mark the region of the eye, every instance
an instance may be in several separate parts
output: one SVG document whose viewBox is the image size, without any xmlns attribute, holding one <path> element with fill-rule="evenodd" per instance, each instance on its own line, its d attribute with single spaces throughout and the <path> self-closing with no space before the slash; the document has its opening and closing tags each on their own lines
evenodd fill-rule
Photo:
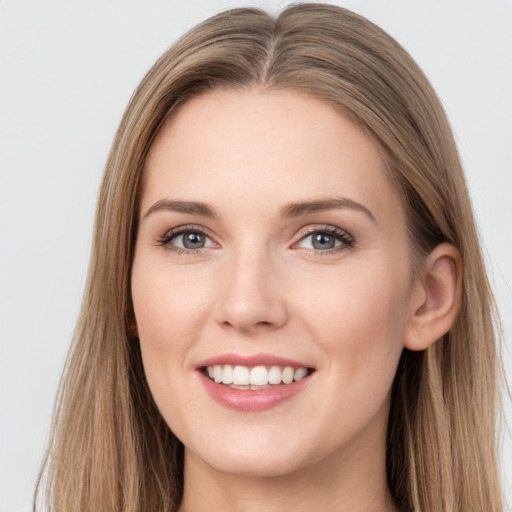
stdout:
<svg viewBox="0 0 512 512">
<path fill-rule="evenodd" d="M 174 246 L 187 249 L 197 249 L 205 247 L 207 243 L 208 239 L 203 233 L 195 232 L 186 232 L 175 236 L 169 241 L 172 241 Z"/>
<path fill-rule="evenodd" d="M 316 252 L 320 252 L 329 254 L 353 247 L 354 242 L 353 238 L 346 232 L 338 228 L 330 227 L 325 227 L 323 228 L 313 229 L 309 228 L 296 245 L 297 247 L 314 250 Z"/>
<path fill-rule="evenodd" d="M 334 237 L 333 235 L 325 233 L 316 233 L 311 235 L 310 236 L 311 240 L 311 244 L 315 250 L 320 250 L 331 249 L 335 247 L 340 245 L 341 242 Z"/>
<path fill-rule="evenodd" d="M 216 245 L 208 235 L 201 229 L 193 227 L 183 227 L 181 228 L 177 228 L 167 232 L 165 235 L 158 240 L 158 244 L 163 246 L 172 251 L 182 253 L 190 251 L 195 252 L 205 248 L 212 247 Z"/>
</svg>

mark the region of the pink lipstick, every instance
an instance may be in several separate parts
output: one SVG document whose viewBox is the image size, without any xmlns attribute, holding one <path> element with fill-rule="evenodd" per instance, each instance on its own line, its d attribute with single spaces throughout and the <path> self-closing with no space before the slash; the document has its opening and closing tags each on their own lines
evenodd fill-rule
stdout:
<svg viewBox="0 0 512 512">
<path fill-rule="evenodd" d="M 249 411 L 254 412 L 269 409 L 276 406 L 300 392 L 309 384 L 314 369 L 304 363 L 267 354 L 259 354 L 247 356 L 236 354 L 224 354 L 201 362 L 196 368 L 200 380 L 205 389 L 214 400 L 224 406 L 239 411 Z"/>
</svg>

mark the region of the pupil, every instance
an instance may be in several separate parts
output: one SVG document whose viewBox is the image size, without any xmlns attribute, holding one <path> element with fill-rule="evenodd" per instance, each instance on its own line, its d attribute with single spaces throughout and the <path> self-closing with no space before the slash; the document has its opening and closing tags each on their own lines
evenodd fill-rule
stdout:
<svg viewBox="0 0 512 512">
<path fill-rule="evenodd" d="M 329 249 L 334 248 L 335 244 L 335 240 L 333 236 L 320 233 L 313 235 L 313 247 L 316 249 Z"/>
<path fill-rule="evenodd" d="M 204 245 L 204 235 L 197 233 L 188 233 L 183 236 L 183 244 L 185 248 L 190 249 L 202 248 Z"/>
</svg>

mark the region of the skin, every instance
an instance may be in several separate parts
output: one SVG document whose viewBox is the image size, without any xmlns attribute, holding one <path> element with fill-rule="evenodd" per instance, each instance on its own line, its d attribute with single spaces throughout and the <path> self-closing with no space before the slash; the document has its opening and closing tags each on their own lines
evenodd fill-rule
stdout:
<svg viewBox="0 0 512 512">
<path fill-rule="evenodd" d="M 135 317 L 146 375 L 157 406 L 171 429 L 185 445 L 185 491 L 180 511 L 378 511 L 395 510 L 386 484 L 385 445 L 391 386 L 403 347 L 424 348 L 449 327 L 455 308 L 456 257 L 447 249 L 431 257 L 429 279 L 413 279 L 404 213 L 397 192 L 388 180 L 378 148 L 371 138 L 327 104 L 292 91 L 215 91 L 188 101 L 164 126 L 148 154 L 132 277 L 132 289 Z M 303 362 L 316 370 L 304 390 L 277 406 L 261 412 L 239 412 L 221 406 L 205 392 L 195 367 L 202 360 L 230 352 L 245 354 L 267 353 Z M 290 203 L 342 197 L 350 199 L 369 210 L 348 206 L 282 217 L 281 209 Z M 199 252 L 180 248 L 182 237 L 160 242 L 171 229 L 182 225 L 207 232 L 206 245 Z M 340 241 L 333 251 L 315 250 L 308 230 L 320 231 L 330 226 L 350 234 L 351 244 Z M 161 200 L 200 201 L 215 209 L 216 217 L 162 208 L 147 212 Z M 438 327 L 419 320 L 429 313 Z M 446 286 L 435 286 L 437 276 L 445 277 Z M 443 306 L 444 324 L 434 314 Z"/>
</svg>

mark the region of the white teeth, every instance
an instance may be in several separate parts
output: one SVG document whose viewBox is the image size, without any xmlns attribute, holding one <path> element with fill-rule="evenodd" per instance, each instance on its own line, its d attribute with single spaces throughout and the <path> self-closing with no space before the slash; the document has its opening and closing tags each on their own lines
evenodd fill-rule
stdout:
<svg viewBox="0 0 512 512">
<path fill-rule="evenodd" d="M 248 368 L 244 366 L 236 366 L 234 367 L 233 376 L 233 384 L 240 385 L 248 385 L 250 382 L 250 375 L 249 368 Z"/>
<path fill-rule="evenodd" d="M 285 367 L 282 373 L 282 380 L 285 384 L 289 384 L 294 381 L 293 380 L 294 376 L 294 372 L 293 368 L 289 367 Z"/>
<path fill-rule="evenodd" d="M 280 367 L 278 366 L 272 366 L 269 371 L 268 382 L 270 384 L 280 384 L 282 379 L 282 372 Z"/>
<path fill-rule="evenodd" d="M 262 365 L 256 366 L 251 368 L 239 365 L 235 366 L 227 365 L 220 365 L 208 366 L 206 369 L 208 376 L 217 383 L 221 383 L 225 385 L 230 385 L 234 387 L 241 386 L 250 386 L 250 389 L 258 388 L 258 386 L 263 386 L 283 384 L 289 384 L 295 381 L 299 381 L 308 375 L 308 368 L 299 368 L 295 369 L 289 366 L 284 367 L 276 366 L 267 367 Z"/>
<path fill-rule="evenodd" d="M 225 384 L 229 384 L 233 383 L 233 372 L 234 374 L 233 367 L 230 365 L 224 365 L 224 367 L 222 373 L 222 383 Z"/>
<path fill-rule="evenodd" d="M 268 385 L 268 373 L 267 369 L 263 366 L 256 366 L 250 370 L 250 385 Z"/>
<path fill-rule="evenodd" d="M 297 368 L 299 369 L 295 370 L 293 379 L 296 381 L 300 380 L 305 377 L 306 377 L 308 372 L 306 368 Z"/>
</svg>

